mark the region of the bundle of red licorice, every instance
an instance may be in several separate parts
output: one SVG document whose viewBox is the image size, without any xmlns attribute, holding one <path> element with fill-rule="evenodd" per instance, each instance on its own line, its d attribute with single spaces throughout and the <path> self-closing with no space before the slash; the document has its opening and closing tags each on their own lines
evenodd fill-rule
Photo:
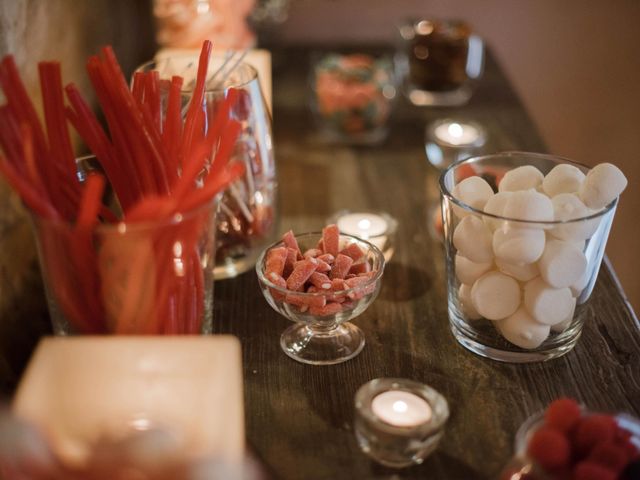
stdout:
<svg viewBox="0 0 640 480">
<path fill-rule="evenodd" d="M 196 85 L 184 120 L 182 116 L 181 77 L 174 76 L 170 81 L 160 80 L 157 71 L 137 75 L 131 90 L 110 47 L 103 48 L 100 56 L 89 57 L 87 70 L 108 126 L 108 134 L 72 83 L 63 88 L 59 62 L 40 62 L 39 69 L 45 121 L 44 129 L 10 55 L 0 62 L 0 83 L 8 103 L 0 107 L 0 143 L 5 155 L 0 157 L 0 171 L 31 210 L 48 294 L 76 333 L 198 333 L 210 298 L 206 298 L 209 263 L 213 261 L 205 247 L 213 243 L 212 204 L 216 195 L 245 171 L 242 163 L 229 161 L 241 126 L 230 114 L 238 93 L 231 89 L 217 107 L 214 119 L 207 125 L 204 102 L 206 78 L 212 43 L 206 41 L 201 50 Z M 81 182 L 66 122 L 70 122 L 93 153 L 114 194 L 106 196 L 104 175 L 91 170 Z M 162 105 L 163 88 L 167 99 L 165 110 Z"/>
</svg>

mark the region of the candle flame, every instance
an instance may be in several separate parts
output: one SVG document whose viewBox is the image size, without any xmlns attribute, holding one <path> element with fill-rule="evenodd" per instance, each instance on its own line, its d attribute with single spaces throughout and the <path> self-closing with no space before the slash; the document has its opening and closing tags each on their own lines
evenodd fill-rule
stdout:
<svg viewBox="0 0 640 480">
<path fill-rule="evenodd" d="M 370 220 L 365 218 L 358 221 L 358 227 L 362 230 L 368 230 L 371 226 L 371 222 Z"/>
<path fill-rule="evenodd" d="M 458 138 L 462 136 L 463 134 L 463 129 L 461 125 L 457 123 L 453 123 L 448 127 L 448 131 L 451 136 Z"/>
<path fill-rule="evenodd" d="M 395 412 L 402 413 L 406 412 L 408 409 L 408 405 L 403 401 L 398 400 L 393 403 L 392 407 Z"/>
</svg>

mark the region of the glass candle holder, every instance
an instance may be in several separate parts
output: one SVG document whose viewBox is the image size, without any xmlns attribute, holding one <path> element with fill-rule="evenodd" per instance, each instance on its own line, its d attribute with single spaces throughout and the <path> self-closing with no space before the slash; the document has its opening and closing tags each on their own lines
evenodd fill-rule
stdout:
<svg viewBox="0 0 640 480">
<path fill-rule="evenodd" d="M 470 121 L 460 121 L 452 119 L 440 119 L 427 126 L 425 134 L 425 149 L 427 157 L 430 163 L 439 169 L 443 169 L 458 161 L 463 160 L 479 153 L 480 149 L 485 145 L 487 137 L 486 131 L 479 123 Z"/>
<path fill-rule="evenodd" d="M 570 207 L 582 205 L 583 214 L 567 220 L 529 221 L 500 215 L 499 201 L 508 201 L 493 194 L 505 173 L 517 167 L 532 166 L 538 169 L 540 179 L 558 165 L 570 165 L 577 176 L 587 174 L 588 167 L 557 156 L 522 152 L 508 152 L 471 158 L 454 164 L 442 173 L 440 180 L 448 285 L 448 308 L 451 329 L 457 341 L 473 352 L 496 360 L 508 362 L 529 362 L 547 360 L 566 354 L 574 347 L 581 333 L 587 311 L 586 304 L 594 287 L 617 204 L 617 198 L 600 210 L 592 211 L 582 204 L 577 196 L 567 193 Z M 485 180 L 493 191 L 484 208 L 475 208 L 456 197 L 455 187 L 470 176 L 478 176 Z M 546 197 L 553 219 L 559 209 Z M 535 189 L 521 191 L 542 197 Z"/>
<path fill-rule="evenodd" d="M 472 82 L 482 75 L 484 60 L 484 45 L 480 37 L 473 35 L 470 26 L 463 21 L 451 20 L 420 19 L 402 24 L 399 28 L 399 41 L 396 58 L 396 64 L 404 79 L 403 92 L 415 106 L 454 106 L 466 104 L 472 95 Z"/>
<path fill-rule="evenodd" d="M 375 57 L 364 54 L 355 54 L 343 55 L 335 53 L 324 56 L 314 63 L 312 73 L 312 108 L 324 139 L 329 142 L 363 144 L 374 144 L 383 140 L 387 134 L 387 122 L 391 113 L 392 103 L 396 95 L 395 80 L 392 63 L 387 57 Z"/>
<path fill-rule="evenodd" d="M 207 120 L 204 126 L 211 124 L 228 90 L 232 87 L 238 91 L 238 99 L 230 114 L 233 119 L 240 122 L 241 130 L 230 160 L 239 160 L 245 164 L 245 174 L 237 180 L 224 192 L 217 217 L 217 238 L 215 280 L 234 277 L 252 268 L 261 250 L 274 240 L 277 223 L 277 182 L 270 114 L 263 97 L 256 70 L 251 66 L 242 62 L 234 66 L 234 61 L 219 57 L 212 57 L 209 67 L 203 107 Z M 191 98 L 197 72 L 198 62 L 196 57 L 185 55 L 166 57 L 156 62 L 150 62 L 139 67 L 138 71 L 158 71 L 161 82 L 161 95 L 165 107 L 168 96 L 168 85 L 166 81 L 174 74 L 184 77 L 182 93 L 183 115 Z"/>
<path fill-rule="evenodd" d="M 366 211 L 354 212 L 347 210 L 340 210 L 332 215 L 327 221 L 327 224 L 336 224 L 342 233 L 363 239 L 373 244 L 381 250 L 387 263 L 392 258 L 395 248 L 395 240 L 398 224 L 397 220 L 387 213 L 378 211 Z"/>
<path fill-rule="evenodd" d="M 435 450 L 444 433 L 444 428 L 449 415 L 448 403 L 444 397 L 434 389 L 426 385 L 410 380 L 395 378 L 381 378 L 372 380 L 360 387 L 355 397 L 355 433 L 360 448 L 373 459 L 386 466 L 400 468 L 422 463 L 427 456 Z"/>
</svg>

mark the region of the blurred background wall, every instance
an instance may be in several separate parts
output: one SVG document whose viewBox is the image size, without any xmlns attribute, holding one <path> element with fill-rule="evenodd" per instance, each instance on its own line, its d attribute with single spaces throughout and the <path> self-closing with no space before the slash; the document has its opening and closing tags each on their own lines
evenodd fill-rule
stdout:
<svg viewBox="0 0 640 480">
<path fill-rule="evenodd" d="M 395 23 L 409 16 L 420 16 L 465 19 L 485 38 L 520 95 L 552 152 L 592 165 L 605 161 L 617 163 L 629 177 L 630 186 L 623 196 L 607 251 L 635 308 L 640 308 L 640 254 L 637 247 L 640 237 L 640 58 L 636 51 L 640 41 L 640 3 L 636 0 L 519 0 L 290 0 L 288 20 L 270 31 L 269 44 L 360 43 L 393 43 Z M 155 47 L 153 37 L 152 0 L 0 0 L 0 55 L 12 52 L 33 96 L 39 96 L 35 62 L 42 59 L 62 59 L 64 80 L 76 82 L 85 93 L 89 93 L 84 67 L 87 57 L 104 44 L 112 43 L 126 72 L 152 56 Z M 30 232 L 15 198 L 0 181 L 0 341 L 15 342 L 16 338 L 3 335 L 3 325 L 15 317 L 16 308 L 27 313 L 42 311 L 43 300 Z M 0 369 L 11 369 L 16 359 L 0 359 Z M 267 0 L 273 3 L 286 3 L 286 0 Z M 33 329 L 48 328 L 40 324 Z"/>
</svg>

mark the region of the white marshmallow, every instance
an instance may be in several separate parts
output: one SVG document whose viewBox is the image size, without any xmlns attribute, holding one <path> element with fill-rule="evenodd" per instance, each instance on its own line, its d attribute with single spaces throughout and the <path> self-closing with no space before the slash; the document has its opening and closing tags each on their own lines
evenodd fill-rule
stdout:
<svg viewBox="0 0 640 480">
<path fill-rule="evenodd" d="M 461 284 L 458 291 L 458 298 L 462 312 L 468 320 L 476 320 L 482 318 L 473 305 L 471 298 L 471 288 L 469 285 Z"/>
<path fill-rule="evenodd" d="M 489 270 L 492 266 L 492 262 L 484 262 L 480 263 L 472 261 L 459 254 L 456 254 L 455 261 L 455 269 L 456 275 L 459 281 L 464 284 L 471 285 L 481 276 Z"/>
<path fill-rule="evenodd" d="M 491 320 L 500 320 L 509 316 L 515 312 L 520 304 L 521 296 L 520 288 L 518 282 L 512 278 L 502 273 L 496 271 L 492 271 L 485 274 L 476 281 L 473 286 L 471 292 L 471 298 L 474 306 L 480 315 Z"/>
<path fill-rule="evenodd" d="M 503 216 L 504 208 L 508 199 L 513 192 L 498 192 L 489 198 L 484 207 L 484 212 L 498 216 Z M 503 223 L 503 221 L 490 217 L 484 215 L 483 220 L 492 231 L 493 231 L 500 227 Z"/>
<path fill-rule="evenodd" d="M 493 233 L 492 245 L 495 256 L 506 262 L 517 264 L 528 264 L 537 261 L 543 253 L 545 246 L 545 234 L 543 230 L 530 228 L 515 228 L 509 224 L 498 229 Z"/>
<path fill-rule="evenodd" d="M 552 169 L 545 177 L 542 183 L 543 191 L 550 197 L 554 197 L 559 194 L 564 193 L 577 193 L 585 178 L 585 174 L 581 170 L 574 166 L 569 164 L 559 164 Z"/>
<path fill-rule="evenodd" d="M 538 263 L 542 278 L 550 285 L 555 288 L 562 288 L 570 286 L 580 279 L 586 270 L 587 264 L 587 259 L 583 252 L 575 244 L 556 240 L 551 240 L 546 243 L 544 251 Z"/>
<path fill-rule="evenodd" d="M 453 244 L 461 255 L 472 261 L 480 263 L 487 262 L 491 262 L 493 258 L 492 241 L 492 236 L 490 231 L 483 221 L 475 216 L 470 215 L 463 218 L 454 230 L 453 239 Z"/>
<path fill-rule="evenodd" d="M 452 188 L 452 194 L 455 198 L 468 205 L 478 210 L 482 211 L 487 201 L 494 193 L 490 185 L 482 178 L 478 176 L 472 176 L 463 180 Z M 454 212 L 461 218 L 471 213 L 464 210 L 456 205 L 454 205 Z"/>
<path fill-rule="evenodd" d="M 553 206 L 550 199 L 545 195 L 532 189 L 530 190 L 514 192 L 508 199 L 504 208 L 503 216 L 514 219 L 529 221 L 552 221 L 554 218 L 554 213 Z M 522 223 L 522 227 L 527 226 Z"/>
<path fill-rule="evenodd" d="M 609 163 L 601 163 L 589 171 L 579 191 L 579 196 L 586 206 L 592 209 L 601 209 L 607 205 L 620 195 L 627 185 L 627 179 L 617 166 Z"/>
<path fill-rule="evenodd" d="M 554 211 L 554 220 L 563 222 L 588 216 L 592 213 L 576 195 L 568 193 L 562 193 L 557 195 L 552 199 L 552 203 Z M 553 236 L 562 240 L 573 241 L 582 241 L 592 236 L 595 232 L 599 224 L 599 218 L 576 221 L 555 226 L 550 232 Z"/>
<path fill-rule="evenodd" d="M 571 324 L 573 320 L 574 313 L 575 313 L 576 300 L 574 297 L 573 301 L 573 305 L 571 309 L 570 314 L 564 320 L 557 324 L 551 326 L 551 331 L 556 333 L 560 333 L 566 330 Z"/>
<path fill-rule="evenodd" d="M 530 165 L 526 165 L 511 170 L 506 173 L 501 180 L 498 188 L 500 192 L 506 191 L 510 191 L 512 192 L 522 190 L 535 189 L 542 183 L 544 176 L 536 167 Z"/>
<path fill-rule="evenodd" d="M 496 265 L 500 271 L 522 282 L 526 282 L 536 277 L 540 274 L 537 263 L 521 264 L 510 263 L 496 257 L 495 261 Z"/>
<path fill-rule="evenodd" d="M 579 297 L 582 292 L 586 287 L 589 281 L 589 272 L 586 268 L 583 275 L 575 282 L 569 287 L 574 297 Z"/>
<path fill-rule="evenodd" d="M 550 326 L 538 322 L 529 315 L 525 308 L 520 307 L 514 314 L 503 320 L 496 322 L 496 326 L 505 339 L 517 346 L 524 349 L 534 349 L 541 345 L 548 337 L 550 330 Z"/>
<path fill-rule="evenodd" d="M 526 283 L 524 287 L 524 304 L 528 312 L 537 321 L 549 325 L 553 325 L 561 322 L 569 316 L 572 306 L 575 303 L 569 288 L 556 289 L 547 284 L 540 276 Z"/>
</svg>

